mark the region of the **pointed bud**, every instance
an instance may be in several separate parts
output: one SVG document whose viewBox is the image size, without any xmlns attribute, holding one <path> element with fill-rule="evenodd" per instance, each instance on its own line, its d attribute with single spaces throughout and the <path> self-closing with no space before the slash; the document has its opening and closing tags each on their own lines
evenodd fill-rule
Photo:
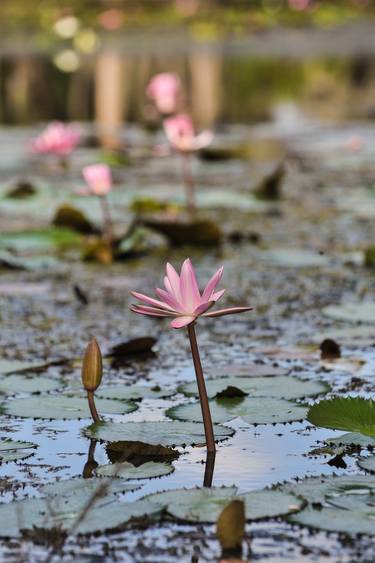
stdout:
<svg viewBox="0 0 375 563">
<path fill-rule="evenodd" d="M 100 348 L 96 340 L 93 338 L 88 345 L 86 349 L 83 361 L 81 374 L 83 387 L 87 391 L 94 392 L 100 385 L 102 377 L 102 356 Z"/>
</svg>

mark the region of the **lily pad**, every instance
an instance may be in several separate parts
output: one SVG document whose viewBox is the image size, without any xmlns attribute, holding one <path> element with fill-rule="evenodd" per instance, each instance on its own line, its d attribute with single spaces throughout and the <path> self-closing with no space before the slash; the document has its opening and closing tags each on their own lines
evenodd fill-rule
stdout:
<svg viewBox="0 0 375 563">
<path fill-rule="evenodd" d="M 179 457 L 179 452 L 172 448 L 159 445 L 151 445 L 135 441 L 131 442 L 121 441 L 111 442 L 106 444 L 106 450 L 109 460 L 113 463 L 121 463 L 126 461 L 136 467 L 145 464 L 145 462 L 151 461 L 157 463 L 170 463 Z"/>
<path fill-rule="evenodd" d="M 46 395 L 41 396 L 11 400 L 3 405 L 5 414 L 25 418 L 58 419 L 71 419 L 90 418 L 90 414 L 87 399 L 83 397 L 70 396 L 64 395 Z M 108 414 L 127 414 L 137 409 L 136 404 L 117 400 L 97 399 L 96 404 L 99 413 Z"/>
<path fill-rule="evenodd" d="M 371 473 L 375 473 L 375 455 L 373 455 L 368 457 L 360 459 L 358 462 L 359 467 Z"/>
<path fill-rule="evenodd" d="M 319 402 L 311 407 L 308 414 L 308 418 L 309 422 L 321 427 L 360 433 L 368 436 L 375 437 L 375 401 L 370 400 L 357 397 L 335 397 L 335 398 Z"/>
<path fill-rule="evenodd" d="M 246 393 L 251 397 L 272 397 L 288 399 L 292 399 L 310 396 L 315 396 L 321 393 L 326 392 L 330 389 L 327 384 L 317 381 L 305 381 L 292 376 L 259 377 L 232 376 L 206 380 L 207 393 L 211 399 L 228 387 L 235 387 Z M 195 382 L 190 382 L 179 387 L 179 391 L 188 396 L 198 396 L 197 386 Z"/>
<path fill-rule="evenodd" d="M 205 444 L 205 437 L 203 424 L 180 422 L 159 421 L 155 422 L 113 423 L 107 422 L 99 424 L 94 424 L 85 429 L 84 433 L 87 437 L 99 440 L 111 442 L 121 441 L 140 442 L 153 445 L 174 446 Z M 217 425 L 214 426 L 215 439 L 218 441 L 223 440 L 231 436 L 234 432 L 232 429 Z"/>
<path fill-rule="evenodd" d="M 62 386 L 62 383 L 57 380 L 51 379 L 37 375 L 30 377 L 22 375 L 10 375 L 0 379 L 0 394 L 11 395 L 18 393 L 40 393 L 55 390 Z"/>
<path fill-rule="evenodd" d="M 362 434 L 355 432 L 351 432 L 340 436 L 331 438 L 327 438 L 324 442 L 330 446 L 332 445 L 336 446 L 363 448 L 368 448 L 375 447 L 375 437 L 366 436 Z"/>
<path fill-rule="evenodd" d="M 324 255 L 303 249 L 282 248 L 278 248 L 262 252 L 261 259 L 266 262 L 279 267 L 292 268 L 314 268 L 327 266 L 329 263 L 329 259 Z"/>
<path fill-rule="evenodd" d="M 159 219 L 148 218 L 147 220 L 143 220 L 144 225 L 163 235 L 169 240 L 171 244 L 178 246 L 189 244 L 189 245 L 208 246 L 219 244 L 222 234 L 218 225 L 209 219 L 203 219 L 192 221 L 181 221 L 171 220 L 167 218 Z"/>
<path fill-rule="evenodd" d="M 151 461 L 143 464 L 138 467 L 136 467 L 132 464 L 128 462 L 117 463 L 100 466 L 95 469 L 95 473 L 100 476 L 116 477 L 124 479 L 145 479 L 163 476 L 173 472 L 174 471 L 174 467 L 166 463 L 156 463 Z"/>
<path fill-rule="evenodd" d="M 224 423 L 238 417 L 249 424 L 260 424 L 283 423 L 302 420 L 306 418 L 308 409 L 304 407 L 283 399 L 271 398 L 259 398 L 247 397 L 243 399 L 230 399 L 210 400 L 210 406 L 213 423 Z M 188 421 L 198 421 L 202 418 L 200 403 L 187 403 L 173 407 L 166 412 L 167 416 L 173 419 Z"/>
<path fill-rule="evenodd" d="M 82 477 L 78 477 L 74 478 L 61 480 L 41 486 L 39 489 L 42 495 L 66 497 L 81 495 L 85 496 L 90 495 L 97 491 L 98 487 L 104 483 L 106 484 L 106 495 L 110 495 L 119 493 L 123 493 L 135 490 L 140 487 L 136 485 L 117 480 L 106 480 L 98 478 L 94 478 L 86 479 Z"/>
<path fill-rule="evenodd" d="M 255 364 L 232 364 L 218 368 L 208 369 L 207 372 L 210 378 L 225 376 L 225 377 L 232 376 L 240 376 L 255 377 L 272 376 L 287 375 L 290 370 L 276 366 L 265 364 Z"/>
<path fill-rule="evenodd" d="M 98 389 L 97 394 L 100 397 L 108 399 L 129 400 L 155 399 L 164 398 L 175 394 L 175 390 L 170 390 L 158 387 L 149 387 L 137 385 L 123 385 L 121 386 L 116 386 Z"/>
<path fill-rule="evenodd" d="M 360 303 L 350 303 L 334 306 L 325 307 L 322 312 L 327 317 L 337 320 L 356 323 L 375 324 L 375 302 L 362 302 Z"/>
<path fill-rule="evenodd" d="M 0 235 L 0 248 L 5 248 L 9 250 L 24 254 L 35 253 L 41 253 L 54 251 L 54 249 L 75 246 L 79 241 L 79 237 L 70 230 L 64 229 L 51 228 L 43 230 L 26 231 L 13 233 L 5 233 Z"/>
<path fill-rule="evenodd" d="M 10 439 L 5 439 L 0 441 L 0 463 L 5 463 L 13 461 L 17 461 L 31 456 L 35 452 L 29 451 L 32 449 L 37 447 L 37 445 L 30 442 L 26 442 L 14 441 Z"/>
<path fill-rule="evenodd" d="M 236 487 L 223 487 L 220 488 L 181 489 L 152 494 L 144 498 L 157 503 L 164 504 L 168 513 L 179 519 L 194 522 L 216 522 L 223 508 L 232 500 L 238 499 L 245 501 L 245 508 L 246 520 L 256 520 L 273 517 L 300 510 L 303 504 L 302 500 L 297 498 L 294 494 L 268 489 L 253 491 L 240 496 L 236 496 L 237 491 Z"/>
<path fill-rule="evenodd" d="M 38 371 L 47 365 L 45 363 L 26 361 L 12 360 L 4 359 L 0 359 L 0 375 L 5 375 L 10 374 L 27 371 L 33 372 Z"/>
</svg>

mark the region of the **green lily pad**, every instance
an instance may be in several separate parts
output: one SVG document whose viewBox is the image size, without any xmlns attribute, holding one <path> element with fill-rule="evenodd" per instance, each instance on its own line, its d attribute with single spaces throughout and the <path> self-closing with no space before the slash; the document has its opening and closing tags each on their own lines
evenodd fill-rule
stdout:
<svg viewBox="0 0 375 563">
<path fill-rule="evenodd" d="M 32 371 L 37 371 L 44 367 L 47 365 L 39 362 L 34 362 L 14 360 L 2 359 L 0 361 L 0 375 L 5 375 L 10 374 L 27 371 L 34 372 Z"/>
<path fill-rule="evenodd" d="M 26 442 L 14 441 L 10 439 L 0 440 L 0 463 L 4 463 L 21 460 L 33 455 L 34 452 L 30 451 L 32 449 L 37 447 L 37 445 L 30 442 Z"/>
<path fill-rule="evenodd" d="M 330 389 L 327 384 L 317 381 L 304 381 L 296 377 L 291 376 L 257 377 L 232 376 L 206 380 L 206 386 L 208 395 L 211 399 L 229 386 L 238 388 L 252 397 L 271 397 L 288 399 L 292 399 L 309 396 L 315 396 L 321 393 L 326 392 Z M 188 396 L 198 396 L 197 386 L 196 382 L 190 382 L 179 387 L 179 391 Z"/>
<path fill-rule="evenodd" d="M 256 520 L 273 517 L 297 511 L 302 508 L 303 502 L 292 493 L 286 493 L 281 491 L 266 489 L 253 491 L 240 496 L 236 496 L 237 491 L 236 487 L 223 487 L 221 488 L 205 488 L 173 490 L 150 495 L 144 498 L 163 505 L 170 514 L 178 519 L 195 522 L 216 522 L 221 512 L 230 501 L 237 499 L 244 500 L 246 520 Z"/>
<path fill-rule="evenodd" d="M 287 519 L 291 522 L 318 529 L 346 534 L 352 536 L 359 534 L 374 535 L 374 520 L 375 506 L 374 502 L 375 482 L 375 476 L 367 475 L 353 475 L 355 476 L 323 477 L 306 479 L 296 484 L 283 486 L 283 490 L 287 490 L 301 496 L 307 500 L 309 504 L 306 508 L 297 514 L 290 515 Z"/>
<path fill-rule="evenodd" d="M 290 370 L 276 366 L 265 364 L 232 364 L 218 368 L 207 369 L 206 371 L 209 378 L 236 376 L 256 377 L 273 376 L 287 375 Z"/>
<path fill-rule="evenodd" d="M 143 464 L 138 467 L 136 467 L 132 464 L 128 462 L 124 462 L 100 466 L 95 469 L 95 473 L 99 476 L 117 477 L 124 479 L 145 479 L 163 476 L 173 472 L 175 468 L 171 465 L 166 463 L 159 463 L 151 461 Z"/>
<path fill-rule="evenodd" d="M 308 409 L 304 407 L 283 399 L 271 398 L 259 398 L 247 397 L 243 399 L 230 399 L 210 400 L 210 408 L 213 422 L 218 423 L 224 423 L 238 417 L 249 424 L 260 424 L 283 423 L 302 420 L 306 418 Z M 173 419 L 188 421 L 192 422 L 201 420 L 202 417 L 200 403 L 187 403 L 173 407 L 166 412 L 167 416 Z"/>
<path fill-rule="evenodd" d="M 40 393 L 55 390 L 62 386 L 62 383 L 56 380 L 50 379 L 36 375 L 34 377 L 30 377 L 22 375 L 10 375 L 2 378 L 0 381 L 0 394 L 11 395 L 18 393 Z"/>
<path fill-rule="evenodd" d="M 25 231 L 13 233 L 4 233 L 0 235 L 0 248 L 5 248 L 20 254 L 38 253 L 51 252 L 58 248 L 73 246 L 78 245 L 80 238 L 70 230 L 66 229 L 49 228 L 44 230 Z"/>
<path fill-rule="evenodd" d="M 85 429 L 84 433 L 87 437 L 108 442 L 124 441 L 135 442 L 141 442 L 146 444 L 168 446 L 177 446 L 201 444 L 205 444 L 205 437 L 203 424 L 182 422 L 158 421 L 156 422 L 111 423 L 109 422 L 94 424 Z M 215 439 L 218 441 L 223 440 L 231 436 L 234 432 L 232 429 L 217 425 L 214 426 Z"/>
<path fill-rule="evenodd" d="M 350 303 L 334 306 L 325 307 L 322 312 L 324 316 L 337 320 L 356 323 L 375 324 L 375 302 L 363 302 L 361 303 Z"/>
<path fill-rule="evenodd" d="M 76 496 L 82 495 L 86 497 L 97 491 L 98 487 L 104 483 L 106 484 L 106 495 L 111 495 L 135 490 L 140 487 L 137 485 L 131 484 L 118 480 L 106 480 L 99 478 L 94 478 L 86 479 L 83 477 L 76 477 L 74 478 L 61 480 L 41 486 L 39 489 L 42 495 L 65 497 Z"/>
<path fill-rule="evenodd" d="M 329 258 L 323 255 L 303 249 L 276 248 L 262 253 L 261 258 L 262 260 L 279 267 L 292 268 L 313 268 L 327 266 L 329 263 Z"/>
<path fill-rule="evenodd" d="M 373 455 L 368 457 L 360 459 L 358 462 L 359 467 L 363 469 L 372 473 L 375 473 L 375 455 Z"/>
<path fill-rule="evenodd" d="M 368 436 L 375 437 L 375 401 L 358 397 L 335 397 L 335 398 L 323 401 L 311 407 L 308 414 L 308 418 L 309 422 L 321 427 L 360 433 Z"/>
<path fill-rule="evenodd" d="M 149 387 L 137 385 L 121 385 L 123 386 L 104 387 L 98 389 L 97 394 L 100 397 L 108 399 L 130 400 L 155 399 L 164 398 L 175 394 L 175 391 L 162 388 Z"/>
<path fill-rule="evenodd" d="M 62 395 L 45 395 L 11 400 L 3 405 L 5 414 L 25 418 L 58 419 L 69 419 L 90 418 L 90 413 L 86 397 L 81 397 Z M 106 414 L 126 414 L 132 412 L 137 409 L 136 404 L 116 400 L 98 399 L 95 401 L 99 413 Z"/>
<path fill-rule="evenodd" d="M 352 432 L 332 438 L 326 438 L 325 443 L 329 445 L 348 447 L 352 446 L 362 448 L 375 447 L 375 437 L 373 438 L 356 432 Z"/>
</svg>

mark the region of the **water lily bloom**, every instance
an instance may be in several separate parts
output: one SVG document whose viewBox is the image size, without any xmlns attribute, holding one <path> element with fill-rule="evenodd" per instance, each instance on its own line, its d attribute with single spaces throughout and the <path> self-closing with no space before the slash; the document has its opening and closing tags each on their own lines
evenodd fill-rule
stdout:
<svg viewBox="0 0 375 563">
<path fill-rule="evenodd" d="M 152 78 L 147 87 L 146 92 L 147 96 L 154 101 L 156 107 L 160 113 L 165 115 L 173 113 L 176 111 L 178 99 L 181 88 L 181 83 L 179 77 L 172 73 L 159 73 Z"/>
<path fill-rule="evenodd" d="M 202 293 L 200 293 L 193 265 L 190 259 L 186 259 L 183 264 L 179 275 L 171 264 L 167 263 L 164 283 L 165 289 L 156 288 L 156 293 L 159 299 L 152 298 L 137 292 L 130 292 L 133 296 L 144 304 L 131 305 L 131 311 L 141 314 L 162 317 L 174 317 L 170 324 L 172 328 L 178 329 L 194 323 L 198 317 L 217 317 L 225 315 L 240 313 L 251 310 L 251 307 L 232 307 L 210 311 L 213 306 L 224 294 L 225 290 L 216 291 L 217 286 L 221 279 L 223 272 L 223 266 L 214 274 L 205 287 Z"/>
<path fill-rule="evenodd" d="M 90 165 L 83 168 L 82 174 L 87 184 L 89 189 L 92 194 L 100 197 L 105 196 L 109 193 L 112 187 L 112 179 L 110 167 L 105 164 L 96 164 L 94 165 Z"/>
<path fill-rule="evenodd" d="M 205 130 L 196 135 L 191 117 L 186 114 L 178 114 L 178 115 L 171 117 L 165 119 L 163 123 L 165 132 L 169 142 L 174 150 L 184 153 L 188 153 L 197 151 L 208 146 L 213 141 L 213 132 L 209 130 Z"/>
<path fill-rule="evenodd" d="M 65 124 L 57 121 L 49 124 L 47 127 L 39 136 L 32 140 L 31 145 L 32 151 L 36 153 L 47 153 L 62 156 L 67 156 L 75 149 L 80 139 L 80 134 L 77 128 L 71 124 Z"/>
</svg>

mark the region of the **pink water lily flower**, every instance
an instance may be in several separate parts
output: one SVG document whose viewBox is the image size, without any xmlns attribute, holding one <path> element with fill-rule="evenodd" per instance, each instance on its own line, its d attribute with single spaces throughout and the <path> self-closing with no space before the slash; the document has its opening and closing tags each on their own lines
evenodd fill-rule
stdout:
<svg viewBox="0 0 375 563">
<path fill-rule="evenodd" d="M 159 73 L 152 78 L 147 87 L 146 93 L 149 98 L 153 100 L 158 110 L 162 114 L 170 114 L 176 111 L 179 96 L 181 88 L 181 83 L 179 77 L 172 73 Z"/>
<path fill-rule="evenodd" d="M 217 286 L 221 279 L 223 272 L 223 266 L 214 274 L 207 284 L 202 293 L 200 293 L 193 265 L 190 259 L 186 259 L 183 263 L 180 276 L 171 264 L 167 263 L 164 281 L 165 289 L 156 288 L 156 293 L 160 300 L 152 298 L 137 292 L 130 292 L 134 297 L 146 305 L 131 305 L 131 311 L 141 314 L 162 317 L 174 317 L 170 326 L 177 329 L 190 325 L 200 316 L 209 317 L 215 317 L 249 311 L 252 307 L 234 307 L 209 311 L 214 304 L 221 298 L 225 290 L 216 291 Z"/>
<path fill-rule="evenodd" d="M 180 152 L 187 153 L 199 150 L 208 146 L 213 141 L 213 132 L 209 130 L 202 131 L 201 133 L 197 134 L 195 132 L 192 120 L 187 114 L 179 114 L 178 115 L 171 117 L 165 119 L 163 123 L 165 132 L 169 142 L 174 149 Z"/>
<path fill-rule="evenodd" d="M 80 133 L 74 125 L 55 121 L 49 124 L 47 127 L 39 136 L 32 140 L 31 147 L 32 151 L 38 153 L 46 153 L 55 154 L 61 156 L 66 156 L 74 150 L 79 142 L 80 138 Z"/>
<path fill-rule="evenodd" d="M 90 165 L 83 168 L 82 174 L 89 188 L 91 194 L 98 196 L 103 196 L 107 195 L 110 191 L 112 187 L 112 179 L 110 167 L 105 164 L 96 164 L 94 165 Z"/>
</svg>

